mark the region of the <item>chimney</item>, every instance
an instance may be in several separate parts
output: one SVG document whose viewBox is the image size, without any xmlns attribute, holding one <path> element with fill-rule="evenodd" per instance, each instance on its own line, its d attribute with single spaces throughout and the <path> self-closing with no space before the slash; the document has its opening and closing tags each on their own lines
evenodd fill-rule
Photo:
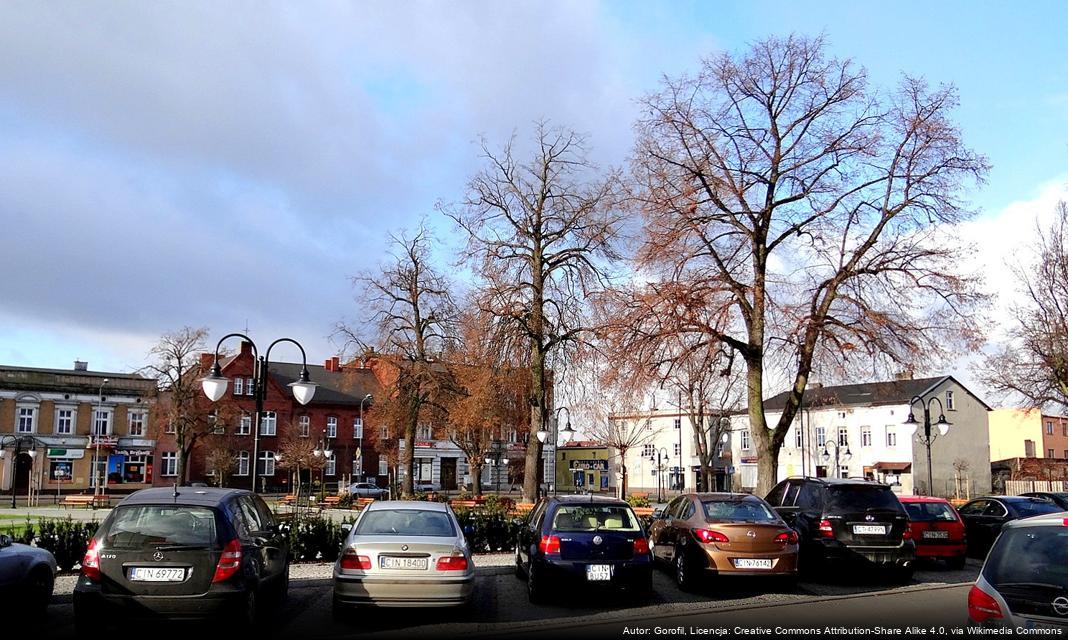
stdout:
<svg viewBox="0 0 1068 640">
<path fill-rule="evenodd" d="M 340 364 L 340 358 L 337 356 L 333 356 L 332 359 L 333 370 L 339 372 L 343 369 Z"/>
<path fill-rule="evenodd" d="M 914 376 L 914 371 L 910 368 L 899 371 L 895 375 L 895 380 L 901 381 L 906 380 L 912 380 Z"/>
<path fill-rule="evenodd" d="M 74 371 L 87 371 L 88 364 L 86 361 L 74 360 Z"/>
<path fill-rule="evenodd" d="M 209 372 L 214 362 L 214 354 L 202 352 L 199 359 L 200 365 L 201 370 L 205 372 Z"/>
<path fill-rule="evenodd" d="M 240 355 L 247 355 L 252 356 L 252 343 L 248 341 L 242 340 L 240 350 Z"/>
<path fill-rule="evenodd" d="M 327 372 L 332 372 L 336 371 L 335 364 L 336 358 L 331 358 L 324 361 L 324 367 Z"/>
</svg>

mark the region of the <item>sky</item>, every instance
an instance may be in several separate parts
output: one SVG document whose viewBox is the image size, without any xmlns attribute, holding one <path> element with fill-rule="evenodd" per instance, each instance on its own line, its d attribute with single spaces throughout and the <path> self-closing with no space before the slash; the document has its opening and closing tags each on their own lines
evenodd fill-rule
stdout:
<svg viewBox="0 0 1068 640">
<path fill-rule="evenodd" d="M 161 334 L 185 326 L 208 327 L 214 339 L 245 328 L 260 345 L 284 336 L 299 340 L 317 364 L 340 349 L 330 338 L 336 323 L 361 317 L 351 277 L 382 263 L 385 234 L 429 221 L 437 235 L 436 256 L 449 266 L 460 240 L 434 207 L 462 199 L 467 181 L 480 167 L 478 140 L 498 146 L 515 133 L 521 140 L 542 119 L 586 133 L 592 159 L 603 167 L 626 165 L 640 96 L 656 89 L 662 78 L 695 70 L 703 56 L 742 51 L 750 42 L 776 34 L 826 35 L 832 55 L 850 58 L 868 69 L 873 85 L 891 87 L 905 73 L 958 87 L 960 102 L 955 117 L 969 145 L 993 164 L 987 182 L 968 196 L 981 215 L 951 234 L 974 241 L 1002 313 L 1015 286 L 1003 264 L 1025 257 L 1035 223 L 1068 196 L 1068 49 L 1063 36 L 1068 3 L 918 2 L 564 2 L 73 2 L 8 0 L 0 6 L 0 364 L 67 369 L 78 358 L 95 370 L 130 371 L 145 364 L 148 351 Z M 971 380 L 964 360 L 945 364 L 945 369 Z M 293 361 L 299 354 L 280 351 L 275 357 Z"/>
</svg>

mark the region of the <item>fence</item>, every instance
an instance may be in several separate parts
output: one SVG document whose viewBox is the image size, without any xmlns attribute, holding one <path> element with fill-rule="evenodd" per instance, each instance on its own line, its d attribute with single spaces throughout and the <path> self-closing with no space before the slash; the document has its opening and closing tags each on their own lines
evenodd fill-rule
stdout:
<svg viewBox="0 0 1068 640">
<path fill-rule="evenodd" d="M 1018 495 L 1028 492 L 1062 492 L 1066 491 L 1066 482 L 1061 480 L 1055 481 L 1019 480 L 1009 480 L 1005 482 L 1005 495 Z"/>
</svg>

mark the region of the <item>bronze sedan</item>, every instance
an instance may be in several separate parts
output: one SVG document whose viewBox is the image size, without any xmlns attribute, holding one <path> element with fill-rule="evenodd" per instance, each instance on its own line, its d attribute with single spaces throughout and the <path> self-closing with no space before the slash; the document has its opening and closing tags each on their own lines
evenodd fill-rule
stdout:
<svg viewBox="0 0 1068 640">
<path fill-rule="evenodd" d="M 658 513 L 650 529 L 650 539 L 654 561 L 663 562 L 672 568 L 676 582 L 684 590 L 693 589 L 704 575 L 773 575 L 791 582 L 797 577 L 798 536 L 763 499 L 749 494 L 715 493 L 682 494 L 672 500 L 663 511 Z"/>
</svg>

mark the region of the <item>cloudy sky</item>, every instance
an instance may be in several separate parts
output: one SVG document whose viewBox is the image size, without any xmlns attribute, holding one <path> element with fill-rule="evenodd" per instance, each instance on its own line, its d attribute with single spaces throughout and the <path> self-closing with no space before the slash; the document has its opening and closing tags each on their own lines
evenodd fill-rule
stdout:
<svg viewBox="0 0 1068 640">
<path fill-rule="evenodd" d="M 750 41 L 778 33 L 826 34 L 835 55 L 855 58 L 879 85 L 892 85 L 903 71 L 960 88 L 959 120 L 968 143 L 994 164 L 989 183 L 971 196 L 983 217 L 958 233 L 978 243 L 997 290 L 1012 290 L 999 264 L 1026 248 L 1034 218 L 1068 195 L 1068 60 L 1063 34 L 1068 4 L 1036 1 L 1016 6 L 969 2 L 900 2 L 873 12 L 854 2 L 328 2 L 7 2 L 0 9 L 0 364 L 66 368 L 78 357 L 100 371 L 138 368 L 158 334 L 186 325 L 209 327 L 215 337 L 247 327 L 259 342 L 289 335 L 303 342 L 317 363 L 337 351 L 328 336 L 337 321 L 357 315 L 349 276 L 380 261 L 384 234 L 434 217 L 434 203 L 457 201 L 479 163 L 476 140 L 502 141 L 542 117 L 587 133 L 594 159 L 604 167 L 626 163 L 638 96 L 656 88 L 661 77 L 693 70 L 702 56 L 744 48 Z M 442 261 L 456 242 L 444 224 L 439 224 Z"/>
</svg>

